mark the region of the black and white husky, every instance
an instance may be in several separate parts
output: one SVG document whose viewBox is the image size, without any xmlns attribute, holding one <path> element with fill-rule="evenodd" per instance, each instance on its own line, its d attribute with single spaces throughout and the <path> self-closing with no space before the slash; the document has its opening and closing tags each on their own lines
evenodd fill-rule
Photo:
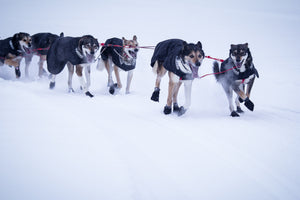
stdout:
<svg viewBox="0 0 300 200">
<path fill-rule="evenodd" d="M 151 100 L 155 101 L 159 101 L 159 97 L 160 87 L 161 78 L 168 72 L 169 78 L 169 83 L 167 103 L 164 109 L 164 114 L 170 114 L 172 111 L 171 107 L 173 102 L 173 111 L 177 112 L 179 116 L 185 113 L 191 104 L 191 93 L 192 83 L 193 79 L 198 77 L 198 70 L 205 56 L 202 49 L 202 45 L 199 41 L 197 44 L 189 43 L 179 39 L 170 39 L 158 43 L 154 51 L 151 61 L 151 66 L 153 67 L 153 71 L 156 75 L 156 79 L 154 92 L 152 93 Z M 178 91 L 183 81 L 185 88 L 185 105 L 180 107 L 178 105 L 177 99 Z"/>
<path fill-rule="evenodd" d="M 53 42 L 47 54 L 47 66 L 48 70 L 52 75 L 50 83 L 50 89 L 53 89 L 55 86 L 55 79 L 56 75 L 60 73 L 64 68 L 67 63 L 69 74 L 68 82 L 69 92 L 74 92 L 72 85 L 72 79 L 74 71 L 74 64 L 76 67 L 76 73 L 79 78 L 81 88 L 89 98 L 94 96 L 89 92 L 90 80 L 90 66 L 95 60 L 95 54 L 99 48 L 99 44 L 96 38 L 90 35 L 86 35 L 81 37 L 60 37 Z M 84 68 L 85 72 L 86 80 L 84 80 L 83 73 L 82 73 Z"/>
<path fill-rule="evenodd" d="M 240 106 L 240 103 L 244 102 L 244 104 L 249 110 L 254 111 L 254 104 L 250 99 L 250 95 L 253 84 L 256 76 L 259 77 L 258 73 L 253 63 L 252 57 L 250 51 L 248 47 L 248 43 L 244 43 L 246 44 L 231 45 L 229 56 L 229 58 L 224 61 L 221 65 L 221 69 L 219 68 L 219 64 L 216 62 L 214 62 L 213 69 L 217 81 L 222 84 L 224 90 L 226 94 L 228 99 L 230 112 L 232 117 L 237 117 L 240 115 L 238 114 L 243 112 Z M 237 95 L 237 97 L 235 101 L 237 109 L 235 112 L 232 98 L 233 94 L 233 90 Z M 245 85 L 247 85 L 247 89 L 245 93 Z"/>
</svg>

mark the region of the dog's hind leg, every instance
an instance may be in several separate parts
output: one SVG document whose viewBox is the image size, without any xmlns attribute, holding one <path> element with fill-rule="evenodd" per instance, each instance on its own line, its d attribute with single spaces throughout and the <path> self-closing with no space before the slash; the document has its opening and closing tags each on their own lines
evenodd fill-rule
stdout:
<svg viewBox="0 0 300 200">
<path fill-rule="evenodd" d="M 228 84 L 222 83 L 223 88 L 226 94 L 227 100 L 228 98 L 229 107 L 231 114 L 232 117 L 239 117 L 239 114 L 234 110 L 233 101 L 233 91 L 232 89 Z"/>
<path fill-rule="evenodd" d="M 72 86 L 72 81 L 74 70 L 74 65 L 72 65 L 69 61 L 67 64 L 69 74 L 68 75 L 68 92 L 74 92 L 74 90 Z"/>
<path fill-rule="evenodd" d="M 113 85 L 114 83 L 113 84 L 112 74 L 113 68 L 111 58 L 110 58 L 107 60 L 103 61 L 108 74 L 108 82 L 107 86 L 109 87 Z"/>
<path fill-rule="evenodd" d="M 55 87 L 55 81 L 56 75 L 52 74 L 51 73 L 50 85 L 49 83 L 49 88 L 52 89 Z"/>
<path fill-rule="evenodd" d="M 119 89 L 122 88 L 121 79 L 120 78 L 119 67 L 115 65 L 114 64 L 114 69 L 115 75 L 117 82 L 117 86 Z"/>
<path fill-rule="evenodd" d="M 153 94 L 152 92 L 151 100 L 158 102 L 159 101 L 160 85 L 162 77 L 167 73 L 167 70 L 162 66 L 162 62 L 156 61 L 154 66 L 153 67 L 153 71 L 156 75 L 156 79 L 155 86 Z"/>
<path fill-rule="evenodd" d="M 46 55 L 41 55 L 39 56 L 40 58 L 38 64 L 39 68 L 38 75 L 40 78 L 44 75 L 47 76 L 47 73 L 43 67 L 43 65 L 46 60 Z"/>
<path fill-rule="evenodd" d="M 129 94 L 130 90 L 131 83 L 133 76 L 133 70 L 129 70 L 131 71 L 128 71 L 127 78 L 126 93 L 127 94 Z"/>
</svg>

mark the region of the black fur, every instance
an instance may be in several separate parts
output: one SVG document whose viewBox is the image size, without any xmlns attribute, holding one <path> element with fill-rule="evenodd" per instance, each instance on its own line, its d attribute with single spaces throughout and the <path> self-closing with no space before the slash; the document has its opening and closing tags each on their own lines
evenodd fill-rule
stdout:
<svg viewBox="0 0 300 200">
<path fill-rule="evenodd" d="M 47 63 L 48 71 L 52 74 L 59 74 L 64 68 L 67 62 L 69 62 L 73 65 L 75 65 L 94 62 L 92 61 L 94 60 L 89 60 L 89 58 L 85 57 L 86 56 L 82 57 L 77 53 L 82 54 L 82 45 L 89 43 L 93 45 L 96 45 L 99 49 L 99 44 L 97 40 L 93 36 L 89 35 L 85 35 L 87 36 L 77 37 L 60 37 L 54 41 L 49 50 L 47 54 Z M 90 52 L 93 54 L 96 52 Z"/>
</svg>

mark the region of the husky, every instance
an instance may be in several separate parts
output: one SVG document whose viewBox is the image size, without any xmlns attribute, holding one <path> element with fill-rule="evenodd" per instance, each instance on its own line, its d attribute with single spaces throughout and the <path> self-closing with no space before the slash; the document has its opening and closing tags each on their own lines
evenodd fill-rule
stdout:
<svg viewBox="0 0 300 200">
<path fill-rule="evenodd" d="M 63 33 L 60 34 L 60 36 L 50 33 L 38 33 L 31 36 L 32 40 L 32 44 L 31 53 L 26 55 L 25 56 L 25 76 L 28 77 L 29 77 L 29 67 L 32 60 L 33 55 L 35 55 L 39 56 L 39 60 L 38 65 L 39 66 L 38 75 L 41 79 L 42 76 L 48 76 L 47 72 L 46 71 L 43 67 L 43 65 L 46 60 L 46 56 L 51 45 L 55 40 L 56 39 L 63 36 Z"/>
<path fill-rule="evenodd" d="M 122 87 L 119 72 L 120 69 L 128 72 L 127 77 L 126 94 L 130 93 L 130 87 L 133 75 L 133 70 L 135 69 L 138 50 L 138 46 L 137 37 L 134 35 L 132 40 L 128 40 L 123 37 L 122 39 L 118 38 L 111 38 L 107 40 L 104 45 L 100 50 L 101 54 L 101 58 L 98 60 L 97 69 L 101 70 L 105 67 L 108 73 L 108 84 L 110 94 L 115 94 L 118 89 L 119 91 Z M 113 70 L 115 72 L 115 76 L 118 83 L 113 82 L 112 74 Z"/>
<path fill-rule="evenodd" d="M 21 32 L 13 35 L 13 37 L 10 37 L 3 40 L 0 40 L 0 66 L 4 65 L 4 64 L 15 67 L 15 72 L 16 78 L 20 78 L 21 74 L 20 67 L 20 62 L 24 55 L 29 54 L 30 54 L 31 43 L 32 41 L 31 36 L 27 33 Z"/>
<path fill-rule="evenodd" d="M 52 75 L 49 87 L 52 89 L 55 87 L 55 79 L 56 75 L 60 73 L 64 68 L 67 63 L 69 73 L 68 84 L 69 92 L 74 92 L 72 85 L 72 79 L 74 71 L 74 65 L 76 65 L 76 74 L 78 75 L 81 86 L 81 88 L 89 98 L 94 96 L 89 92 L 90 80 L 90 67 L 91 63 L 95 62 L 95 54 L 99 48 L 99 44 L 96 38 L 90 35 L 86 35 L 81 37 L 61 37 L 55 40 L 52 44 L 48 52 L 47 57 L 47 64 L 48 70 Z M 85 71 L 86 80 L 84 80 L 83 76 L 83 67 Z"/>
<path fill-rule="evenodd" d="M 173 103 L 173 112 L 177 112 L 178 116 L 183 115 L 191 105 L 191 93 L 192 83 L 194 78 L 198 78 L 198 70 L 205 56 L 202 49 L 202 45 L 200 41 L 195 44 L 192 43 L 188 44 L 187 42 L 180 39 L 170 39 L 158 43 L 155 49 L 151 60 L 151 64 L 153 71 L 156 75 L 156 79 L 154 92 L 152 93 L 151 100 L 158 102 L 159 101 L 160 85 L 162 77 L 168 72 L 169 78 L 169 82 L 167 103 L 163 110 L 164 114 L 170 114 L 172 111 L 171 107 Z M 184 83 L 185 89 L 185 105 L 180 107 L 178 106 L 177 97 L 179 89 L 182 83 Z"/>
<path fill-rule="evenodd" d="M 236 45 L 232 44 L 230 50 L 228 59 L 221 63 L 221 68 L 219 68 L 218 62 L 214 62 L 213 69 L 217 82 L 221 83 L 226 94 L 229 104 L 229 109 L 232 117 L 239 117 L 239 113 L 243 113 L 243 110 L 241 108 L 240 103 L 244 103 L 244 104 L 250 111 L 254 111 L 254 103 L 250 99 L 250 94 L 254 83 L 255 77 L 259 77 L 258 72 L 254 66 L 252 57 L 250 51 L 248 47 L 248 43 L 243 44 L 238 44 Z M 234 110 L 233 101 L 233 91 L 238 95 L 235 101 L 236 105 L 236 110 Z M 245 92 L 245 85 L 247 85 L 247 89 Z"/>
</svg>

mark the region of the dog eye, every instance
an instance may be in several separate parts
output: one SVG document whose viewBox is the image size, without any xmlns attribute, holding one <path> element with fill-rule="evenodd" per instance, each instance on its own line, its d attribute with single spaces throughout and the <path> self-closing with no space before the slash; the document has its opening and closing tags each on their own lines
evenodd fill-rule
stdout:
<svg viewBox="0 0 300 200">
<path fill-rule="evenodd" d="M 199 58 L 202 58 L 202 55 L 198 55 Z"/>
<path fill-rule="evenodd" d="M 194 55 L 190 55 L 190 58 L 194 58 Z"/>
<path fill-rule="evenodd" d="M 22 40 L 25 42 L 28 40 L 24 39 Z"/>
</svg>

